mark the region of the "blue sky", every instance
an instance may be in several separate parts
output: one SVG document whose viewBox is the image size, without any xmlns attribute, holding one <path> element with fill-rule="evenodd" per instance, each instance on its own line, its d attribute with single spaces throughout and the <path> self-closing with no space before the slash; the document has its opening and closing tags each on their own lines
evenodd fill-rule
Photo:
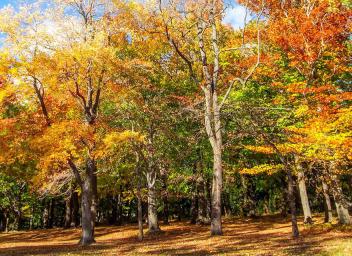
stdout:
<svg viewBox="0 0 352 256">
<path fill-rule="evenodd" d="M 245 11 L 243 7 L 236 4 L 237 0 L 225 0 L 226 3 L 230 3 L 231 8 L 230 6 L 227 10 L 226 13 L 224 20 L 225 23 L 230 24 L 235 28 L 243 27 L 243 22 Z M 9 4 L 12 4 L 15 8 L 16 6 L 20 0 L 0 0 L 0 8 L 1 8 Z"/>
<path fill-rule="evenodd" d="M 14 4 L 17 2 L 15 1 L 11 0 L 13 1 L 9 0 L 0 0 L 0 8 L 6 6 L 8 4 Z"/>
</svg>

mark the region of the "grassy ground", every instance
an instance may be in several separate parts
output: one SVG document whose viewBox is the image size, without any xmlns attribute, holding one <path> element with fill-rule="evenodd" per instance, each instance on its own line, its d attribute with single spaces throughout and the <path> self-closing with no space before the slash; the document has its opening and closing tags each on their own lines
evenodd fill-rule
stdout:
<svg viewBox="0 0 352 256">
<path fill-rule="evenodd" d="M 190 225 L 185 222 L 179 222 L 166 226 L 162 226 L 163 233 L 152 236 L 147 236 L 143 242 L 138 242 L 136 238 L 136 226 L 131 225 L 119 227 L 98 227 L 96 231 L 96 244 L 88 247 L 81 247 L 77 245 L 80 233 L 80 229 L 72 229 L 66 230 L 60 229 L 42 230 L 22 232 L 0 233 L 0 255 L 242 255 L 273 255 L 277 256 L 284 255 L 320 255 L 325 256 L 334 255 L 352 255 L 352 228 L 333 225 L 322 224 L 322 219 L 318 218 L 312 227 L 300 225 L 301 237 L 293 241 L 290 236 L 291 228 L 290 221 L 275 217 L 264 217 L 259 219 L 241 219 L 225 220 L 224 227 L 224 235 L 220 237 L 210 237 L 208 226 Z"/>
</svg>

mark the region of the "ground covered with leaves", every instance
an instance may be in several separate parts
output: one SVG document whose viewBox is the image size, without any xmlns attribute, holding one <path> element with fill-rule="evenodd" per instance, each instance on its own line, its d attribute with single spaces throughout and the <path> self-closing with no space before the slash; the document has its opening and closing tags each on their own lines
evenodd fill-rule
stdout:
<svg viewBox="0 0 352 256">
<path fill-rule="evenodd" d="M 351 255 L 352 249 L 352 228 L 347 226 L 340 226 L 332 224 L 323 224 L 320 217 L 313 226 L 300 225 L 301 237 L 295 240 L 290 237 L 291 227 L 289 219 L 283 219 L 276 217 L 265 217 L 256 219 L 230 219 L 224 221 L 224 235 L 220 237 L 210 237 L 208 226 L 192 225 L 186 222 L 175 222 L 167 226 L 162 226 L 163 232 L 157 235 L 147 235 L 142 243 L 135 238 L 137 233 L 136 226 L 132 225 L 117 227 L 97 227 L 96 232 L 96 244 L 88 247 L 81 247 L 77 245 L 80 234 L 80 229 L 54 229 L 4 233 L 0 234 L 0 255 L 276 255 Z"/>
</svg>

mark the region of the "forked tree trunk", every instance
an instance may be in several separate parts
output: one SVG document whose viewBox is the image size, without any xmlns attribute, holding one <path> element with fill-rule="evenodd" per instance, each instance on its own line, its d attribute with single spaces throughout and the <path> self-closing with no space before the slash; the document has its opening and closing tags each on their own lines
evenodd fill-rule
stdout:
<svg viewBox="0 0 352 256">
<path fill-rule="evenodd" d="M 158 223 L 157 206 L 156 191 L 155 187 L 156 181 L 156 175 L 155 171 L 151 171 L 147 173 L 148 193 L 148 231 L 151 233 L 155 232 L 160 231 L 160 229 Z"/>
<path fill-rule="evenodd" d="M 307 224 L 313 224 L 313 221 L 310 207 L 307 192 L 305 182 L 305 176 L 303 170 L 299 169 L 297 175 L 299 192 L 300 194 L 301 204 L 303 209 L 304 217 L 304 223 Z"/>
<path fill-rule="evenodd" d="M 325 215 L 324 222 L 327 223 L 331 223 L 333 219 L 332 211 L 332 207 L 331 200 L 329 194 L 329 189 L 327 183 L 322 178 L 322 186 L 324 198 L 324 203 Z"/>
<path fill-rule="evenodd" d="M 96 163 L 94 159 L 88 158 L 86 162 L 85 174 L 83 179 L 82 177 L 73 161 L 69 159 L 68 163 L 75 176 L 77 181 L 81 188 L 81 203 L 82 225 L 82 234 L 80 239 L 79 244 L 84 246 L 89 245 L 95 242 L 94 237 L 94 233 L 96 213 L 97 186 L 96 167 Z"/>
<path fill-rule="evenodd" d="M 290 207 L 291 214 L 292 230 L 292 235 L 295 239 L 296 238 L 299 236 L 299 231 L 297 223 L 296 209 L 295 198 L 294 186 L 294 182 L 291 170 L 289 169 L 287 169 L 288 183 L 288 199 Z"/>
</svg>

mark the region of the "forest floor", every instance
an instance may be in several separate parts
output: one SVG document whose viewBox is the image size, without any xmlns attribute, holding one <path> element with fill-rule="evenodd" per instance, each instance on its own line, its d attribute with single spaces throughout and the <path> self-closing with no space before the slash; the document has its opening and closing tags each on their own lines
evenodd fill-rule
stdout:
<svg viewBox="0 0 352 256">
<path fill-rule="evenodd" d="M 96 230 L 96 244 L 88 247 L 77 246 L 80 234 L 80 229 L 58 229 L 27 231 L 21 232 L 0 233 L 0 255 L 132 255 L 259 255 L 263 256 L 276 255 L 320 255 L 324 256 L 333 255 L 352 255 L 352 227 L 324 224 L 321 217 L 316 218 L 315 225 L 311 226 L 300 225 L 301 237 L 295 240 L 291 238 L 291 225 L 289 219 L 268 216 L 255 219 L 228 219 L 224 221 L 223 229 L 224 235 L 220 237 L 210 237 L 209 226 L 191 225 L 187 222 L 173 222 L 167 226 L 161 226 L 163 232 L 157 235 L 146 236 L 144 242 L 138 242 L 136 237 L 137 231 L 135 225 L 99 227 Z"/>
</svg>

